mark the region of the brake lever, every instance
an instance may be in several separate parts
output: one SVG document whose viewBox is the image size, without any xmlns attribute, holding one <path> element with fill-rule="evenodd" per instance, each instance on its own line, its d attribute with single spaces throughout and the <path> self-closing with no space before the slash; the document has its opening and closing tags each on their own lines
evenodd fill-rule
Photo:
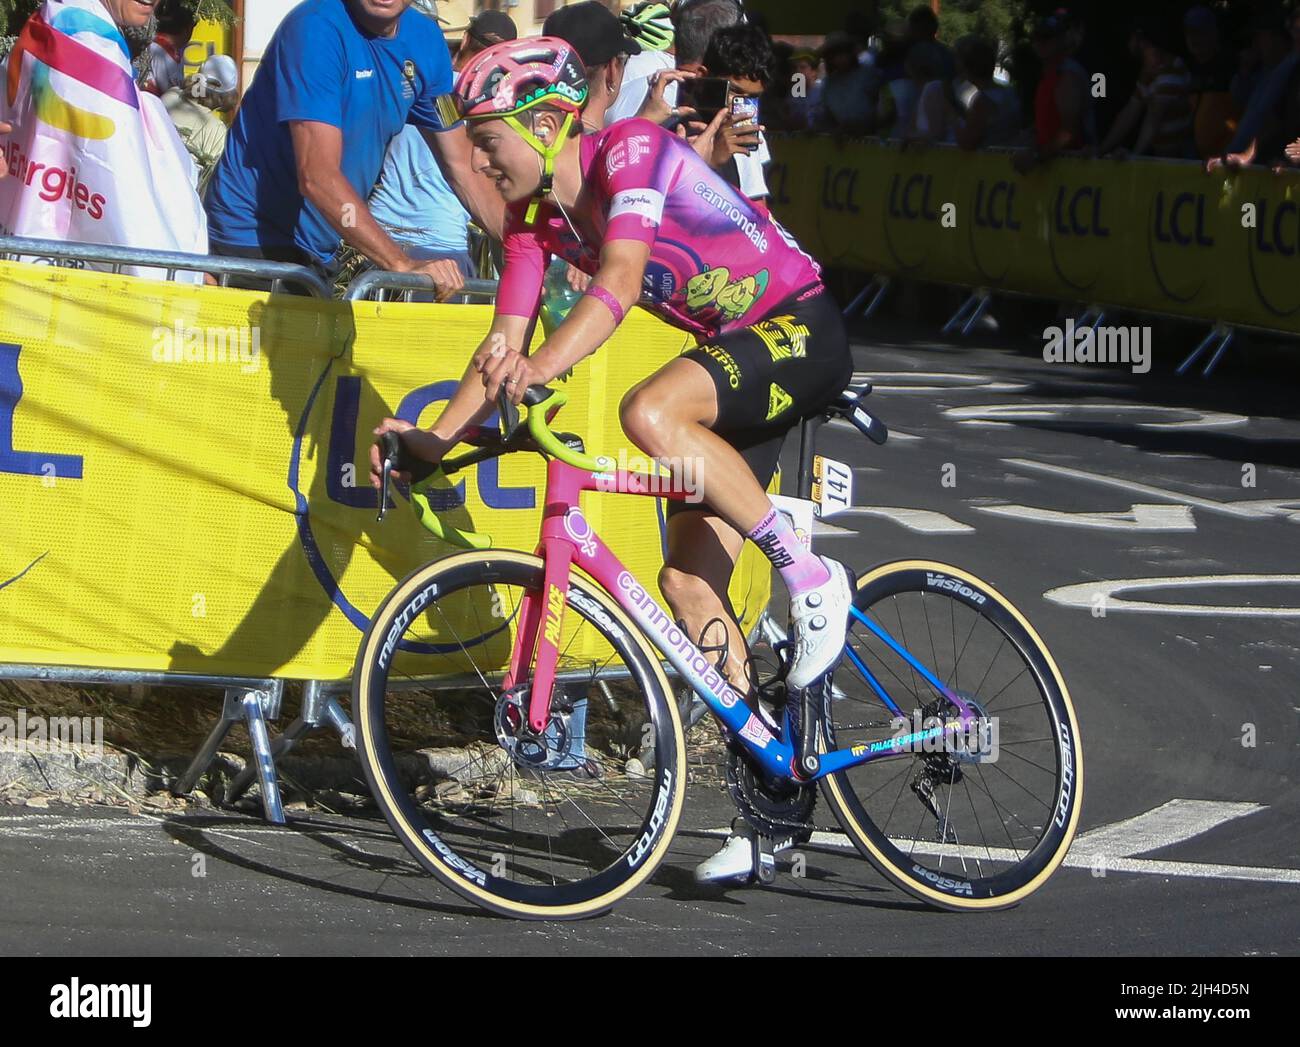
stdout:
<svg viewBox="0 0 1300 1047">
<path fill-rule="evenodd" d="M 381 473 L 381 487 L 379 497 L 378 522 L 382 522 L 385 518 L 389 501 L 391 473 L 400 467 L 404 450 L 399 433 L 389 430 L 382 435 L 379 442 L 382 462 Z"/>
</svg>

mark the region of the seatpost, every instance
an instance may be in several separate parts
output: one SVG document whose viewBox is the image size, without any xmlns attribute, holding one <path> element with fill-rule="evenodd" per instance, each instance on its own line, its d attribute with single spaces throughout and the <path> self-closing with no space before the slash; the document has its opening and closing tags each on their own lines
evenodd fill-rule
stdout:
<svg viewBox="0 0 1300 1047">
<path fill-rule="evenodd" d="M 813 477 L 813 468 L 815 456 L 816 435 L 821 426 L 831 419 L 831 414 L 824 413 L 805 420 L 800 427 L 800 442 L 797 497 L 801 499 L 810 499 L 812 495 Z"/>
</svg>

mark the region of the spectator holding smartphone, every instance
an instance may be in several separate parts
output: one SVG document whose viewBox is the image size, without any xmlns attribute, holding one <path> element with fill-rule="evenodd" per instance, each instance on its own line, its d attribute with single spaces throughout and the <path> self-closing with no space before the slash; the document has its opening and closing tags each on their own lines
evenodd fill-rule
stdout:
<svg viewBox="0 0 1300 1047">
<path fill-rule="evenodd" d="M 769 194 L 763 171 L 772 159 L 758 116 L 759 98 L 770 87 L 775 59 L 770 40 L 765 32 L 755 25 L 737 24 L 717 30 L 710 40 L 703 62 L 711 76 L 727 79 L 730 88 L 728 109 L 713 136 L 711 154 L 707 159 L 714 168 L 752 200 L 761 200 Z"/>
</svg>

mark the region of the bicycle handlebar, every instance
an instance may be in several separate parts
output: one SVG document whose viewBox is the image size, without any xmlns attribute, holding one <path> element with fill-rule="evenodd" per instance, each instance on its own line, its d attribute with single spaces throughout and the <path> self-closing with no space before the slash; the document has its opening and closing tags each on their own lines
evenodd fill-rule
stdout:
<svg viewBox="0 0 1300 1047">
<path fill-rule="evenodd" d="M 500 443 L 438 465 L 418 460 L 408 452 L 398 432 L 388 431 L 379 438 L 382 466 L 378 521 L 385 519 L 389 501 L 391 473 L 406 472 L 411 475 L 410 501 L 422 526 L 441 540 L 468 548 L 485 549 L 492 546 L 491 536 L 461 529 L 444 521 L 429 503 L 430 487 L 437 479 L 448 475 L 448 464 L 454 470 L 504 451 L 519 449 L 534 449 L 584 471 L 604 472 L 614 468 L 614 460 L 608 456 L 592 456 L 583 450 L 579 438 L 557 434 L 548 426 L 551 420 L 568 399 L 566 392 L 542 386 L 532 386 L 526 391 L 523 401 L 527 431 L 535 446 L 526 448 L 519 439 L 520 415 L 517 409 L 501 391 L 497 401 L 501 432 Z M 476 433 L 475 440 L 482 446 L 481 433 Z"/>
</svg>

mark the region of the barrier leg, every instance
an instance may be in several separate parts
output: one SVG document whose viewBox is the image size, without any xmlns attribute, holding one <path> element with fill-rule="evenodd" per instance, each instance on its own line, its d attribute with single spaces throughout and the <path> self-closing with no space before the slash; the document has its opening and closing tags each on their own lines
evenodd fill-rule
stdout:
<svg viewBox="0 0 1300 1047">
<path fill-rule="evenodd" d="M 1228 328 L 1215 352 L 1202 373 L 1203 378 L 1208 377 L 1215 368 L 1222 357 L 1234 340 L 1235 336 L 1235 329 Z"/>
<path fill-rule="evenodd" d="M 302 708 L 299 717 L 270 745 L 270 755 L 273 761 L 290 752 L 296 744 L 313 731 L 328 723 L 337 730 L 344 748 L 355 749 L 354 726 L 338 701 L 328 695 L 321 681 L 309 681 L 304 688 Z M 225 796 L 228 802 L 233 802 L 246 791 L 259 771 L 255 763 L 250 763 L 230 784 Z"/>
<path fill-rule="evenodd" d="M 278 717 L 283 687 L 281 680 L 262 691 L 231 687 L 226 690 L 221 717 L 185 772 L 172 789 L 176 795 L 186 795 L 192 791 L 198 779 L 211 763 L 224 739 L 237 721 L 244 720 L 253 749 L 253 758 L 249 766 L 235 781 L 249 777 L 239 791 L 243 792 L 255 772 L 262 787 L 263 806 L 267 819 L 276 825 L 285 823 L 278 781 L 275 773 L 273 751 L 265 719 Z"/>
<path fill-rule="evenodd" d="M 265 817 L 269 822 L 279 825 L 285 824 L 282 802 L 272 754 L 268 728 L 265 720 L 263 702 L 271 697 L 269 692 L 252 691 L 244 694 L 242 700 L 244 715 L 253 750 L 253 757 L 262 792 L 262 800 Z M 278 707 L 278 695 L 274 700 Z"/>
<path fill-rule="evenodd" d="M 1175 374 L 1181 377 L 1186 372 L 1215 340 L 1222 337 L 1218 325 L 1211 329 L 1197 346 L 1176 369 Z"/>
<path fill-rule="evenodd" d="M 942 334 L 947 335 L 957 328 L 976 307 L 980 296 L 980 291 L 974 291 L 966 298 L 942 328 Z"/>
<path fill-rule="evenodd" d="M 969 318 L 963 326 L 961 332 L 963 336 L 968 335 L 970 331 L 985 313 L 991 300 L 991 295 L 985 291 L 980 291 L 978 303 Z"/>
<path fill-rule="evenodd" d="M 880 304 L 890 284 L 889 277 L 874 276 L 870 282 L 856 295 L 844 309 L 842 314 L 846 319 L 850 317 L 866 302 L 861 314 L 862 319 L 868 319 L 876 310 Z"/>
<path fill-rule="evenodd" d="M 211 763 L 229 731 L 244 716 L 240 701 L 241 691 L 231 688 L 226 691 L 221 719 L 216 724 L 181 778 L 173 785 L 172 793 L 179 796 L 188 795 L 193 789 L 199 778 Z"/>
</svg>

